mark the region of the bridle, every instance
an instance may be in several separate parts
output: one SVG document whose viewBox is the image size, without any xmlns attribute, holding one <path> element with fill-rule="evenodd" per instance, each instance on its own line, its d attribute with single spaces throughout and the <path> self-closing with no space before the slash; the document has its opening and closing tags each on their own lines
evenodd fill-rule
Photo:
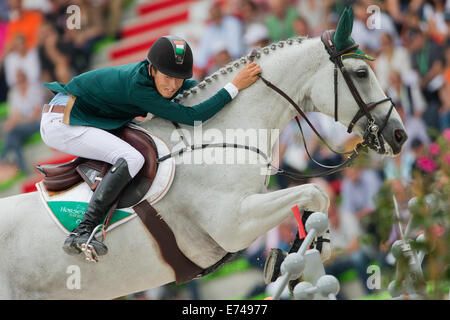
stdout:
<svg viewBox="0 0 450 320">
<path fill-rule="evenodd" d="M 364 116 L 367 116 L 368 121 L 365 133 L 363 137 L 364 141 L 367 141 L 367 145 L 378 152 L 385 153 L 384 144 L 382 133 L 386 126 L 394 106 L 391 98 L 387 97 L 376 102 L 372 102 L 367 104 L 363 101 L 358 91 L 354 85 L 347 70 L 344 66 L 342 60 L 342 55 L 350 52 L 358 48 L 357 44 L 352 45 L 338 52 L 333 42 L 334 30 L 328 30 L 322 34 L 321 39 L 330 56 L 330 60 L 334 63 L 334 72 L 335 112 L 335 121 L 338 121 L 338 93 L 337 89 L 338 83 L 338 69 L 340 70 L 351 93 L 359 107 L 359 109 L 350 123 L 347 132 L 351 133 L 357 121 Z M 375 123 L 375 119 L 372 117 L 371 112 L 378 105 L 387 101 L 391 101 L 391 106 L 381 128 Z"/>
<path fill-rule="evenodd" d="M 333 166 L 324 165 L 313 159 L 308 149 L 301 125 L 297 115 L 295 118 L 301 133 L 306 152 L 311 160 L 319 166 L 328 170 L 317 173 L 309 174 L 301 174 L 274 167 L 269 162 L 268 165 L 277 170 L 277 173 L 288 176 L 295 180 L 306 180 L 311 178 L 327 176 L 337 172 L 345 168 L 358 156 L 361 149 L 368 147 L 380 153 L 385 153 L 384 140 L 382 133 L 386 126 L 392 112 L 394 105 L 390 97 L 385 98 L 376 102 L 366 104 L 362 99 L 342 61 L 342 55 L 350 52 L 358 48 L 357 44 L 352 45 L 340 51 L 337 50 L 333 41 L 334 30 L 329 30 L 322 34 L 321 39 L 327 50 L 334 65 L 334 73 L 335 121 L 338 122 L 338 69 L 340 70 L 348 86 L 351 93 L 360 108 L 350 123 L 347 132 L 351 133 L 356 122 L 364 116 L 366 116 L 368 121 L 362 142 L 358 143 L 354 149 L 350 151 L 340 152 L 334 150 L 318 132 L 306 115 L 294 101 L 282 90 L 260 75 L 261 80 L 270 88 L 275 91 L 288 101 L 305 120 L 317 136 L 327 147 L 331 151 L 339 155 L 350 155 L 341 164 Z M 189 146 L 183 135 L 181 134 L 182 139 L 186 147 L 177 151 L 161 157 L 157 160 L 160 162 L 172 157 L 181 155 L 183 152 L 210 147 L 224 147 L 241 148 L 253 151 L 261 155 L 267 160 L 269 157 L 256 147 L 251 146 L 227 143 L 221 143 L 203 144 L 198 146 L 194 145 Z M 376 124 L 371 112 L 375 107 L 387 101 L 391 101 L 391 106 L 381 128 Z M 249 61 L 253 61 L 257 54 L 255 49 L 248 56 Z M 172 122 L 177 129 L 181 129 L 177 123 Z"/>
<path fill-rule="evenodd" d="M 336 123 L 338 120 L 338 69 L 340 70 L 351 93 L 359 107 L 359 109 L 350 123 L 347 132 L 351 133 L 356 122 L 364 116 L 367 116 L 367 125 L 363 137 L 363 141 L 357 144 L 353 151 L 340 152 L 333 150 L 312 124 L 306 115 L 294 101 L 285 93 L 280 89 L 261 76 L 260 77 L 266 85 L 278 93 L 288 101 L 305 120 L 320 140 L 333 152 L 340 155 L 349 155 L 347 159 L 339 165 L 333 166 L 327 166 L 320 163 L 313 159 L 308 149 L 300 122 L 296 116 L 295 119 L 300 130 L 307 155 L 317 165 L 328 170 L 322 172 L 309 175 L 300 174 L 277 168 L 279 174 L 283 174 L 300 180 L 329 175 L 341 170 L 349 165 L 357 156 L 362 148 L 368 147 L 380 153 L 386 153 L 384 146 L 384 140 L 382 133 L 386 126 L 392 112 L 394 105 L 391 98 L 387 97 L 376 102 L 372 102 L 367 104 L 363 101 L 358 91 L 352 81 L 349 73 L 343 64 L 341 56 L 358 48 L 357 44 L 352 45 L 340 51 L 337 50 L 333 41 L 334 30 L 328 30 L 322 34 L 321 39 L 334 65 L 334 93 L 335 103 L 334 110 L 335 116 L 334 116 Z M 391 100 L 391 106 L 380 129 L 371 113 L 374 108 L 380 104 Z"/>
</svg>

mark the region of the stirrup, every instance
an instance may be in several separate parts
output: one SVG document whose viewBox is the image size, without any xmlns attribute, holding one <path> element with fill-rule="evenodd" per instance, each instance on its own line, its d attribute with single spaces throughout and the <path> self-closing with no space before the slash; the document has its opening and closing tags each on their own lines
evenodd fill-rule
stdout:
<svg viewBox="0 0 450 320">
<path fill-rule="evenodd" d="M 81 244 L 81 249 L 85 256 L 86 261 L 95 263 L 98 262 L 98 255 L 95 249 L 90 243 L 94 237 L 95 233 L 101 228 L 103 227 L 103 224 L 98 224 L 94 229 L 91 234 L 86 243 Z M 104 239 L 104 233 L 103 236 L 102 243 Z"/>
</svg>

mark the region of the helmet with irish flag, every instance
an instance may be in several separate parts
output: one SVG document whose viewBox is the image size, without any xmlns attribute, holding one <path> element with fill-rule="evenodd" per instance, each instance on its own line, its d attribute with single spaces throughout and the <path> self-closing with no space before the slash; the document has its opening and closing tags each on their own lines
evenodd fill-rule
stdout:
<svg viewBox="0 0 450 320">
<path fill-rule="evenodd" d="M 151 46 L 147 56 L 148 61 L 162 73 L 172 77 L 178 78 L 187 79 L 192 77 L 193 57 L 191 49 L 185 40 L 176 36 L 162 36 Z"/>
</svg>

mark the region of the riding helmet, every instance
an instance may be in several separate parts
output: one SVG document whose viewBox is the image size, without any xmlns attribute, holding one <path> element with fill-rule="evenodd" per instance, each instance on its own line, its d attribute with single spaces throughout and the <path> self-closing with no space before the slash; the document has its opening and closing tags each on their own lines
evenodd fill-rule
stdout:
<svg viewBox="0 0 450 320">
<path fill-rule="evenodd" d="M 160 71 L 166 75 L 177 78 L 187 79 L 192 77 L 193 61 L 193 55 L 190 47 L 186 41 L 179 37 L 175 36 L 162 36 L 151 47 L 147 56 L 148 61 Z"/>
</svg>

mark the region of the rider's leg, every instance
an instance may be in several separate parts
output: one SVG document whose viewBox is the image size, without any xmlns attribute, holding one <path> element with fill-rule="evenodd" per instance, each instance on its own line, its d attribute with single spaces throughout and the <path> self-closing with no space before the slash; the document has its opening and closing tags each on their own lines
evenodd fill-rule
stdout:
<svg viewBox="0 0 450 320">
<path fill-rule="evenodd" d="M 42 118 L 41 131 L 42 138 L 47 145 L 61 151 L 78 156 L 107 162 L 113 165 L 99 184 L 91 199 L 84 219 L 76 229 L 67 238 L 63 248 L 68 254 L 77 254 L 81 252 L 80 248 L 82 243 L 85 243 L 95 227 L 103 221 L 104 217 L 111 206 L 117 199 L 121 192 L 130 181 L 141 169 L 145 161 L 144 157 L 134 148 L 126 142 L 107 131 L 92 127 L 82 126 L 73 126 L 62 123 L 62 114 L 50 113 L 44 113 Z M 92 243 L 98 254 L 106 254 L 107 250 L 106 246 L 94 239 Z"/>
<path fill-rule="evenodd" d="M 97 187 L 89 203 L 83 220 L 78 226 L 67 238 L 63 247 L 64 251 L 69 254 L 76 254 L 80 253 L 82 244 L 87 242 L 91 234 L 97 225 L 101 224 L 106 214 L 115 201 L 119 198 L 121 192 L 132 179 L 129 173 L 127 163 L 124 159 L 120 158 L 110 169 L 105 175 Z M 108 249 L 103 243 L 98 241 L 93 237 L 90 243 L 95 249 L 98 255 L 102 255 L 106 254 Z"/>
</svg>

